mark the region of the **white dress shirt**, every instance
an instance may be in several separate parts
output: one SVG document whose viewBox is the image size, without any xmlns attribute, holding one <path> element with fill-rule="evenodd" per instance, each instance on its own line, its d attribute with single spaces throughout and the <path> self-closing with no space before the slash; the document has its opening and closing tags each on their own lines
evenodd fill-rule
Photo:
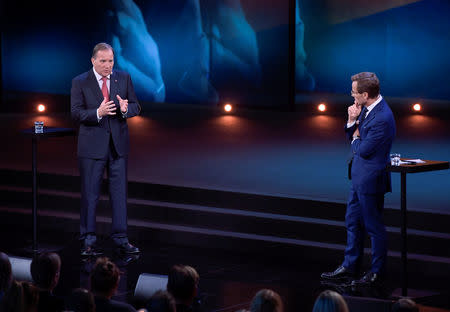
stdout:
<svg viewBox="0 0 450 312">
<path fill-rule="evenodd" d="M 94 68 L 93 67 L 93 71 L 97 81 L 99 85 L 100 90 L 102 90 L 103 84 L 103 79 L 102 81 L 103 76 L 102 76 L 96 72 Z M 105 78 L 107 78 L 106 82 L 107 84 L 108 94 L 110 94 L 110 75 L 109 75 Z M 98 115 L 98 108 L 96 112 L 97 113 L 97 117 L 98 121 L 99 121 L 103 118 Z"/>
</svg>

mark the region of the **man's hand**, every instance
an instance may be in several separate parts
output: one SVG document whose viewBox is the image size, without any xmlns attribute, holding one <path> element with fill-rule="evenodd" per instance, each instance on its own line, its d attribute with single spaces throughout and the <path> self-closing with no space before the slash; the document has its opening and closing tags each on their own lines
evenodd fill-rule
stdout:
<svg viewBox="0 0 450 312">
<path fill-rule="evenodd" d="M 354 104 L 348 107 L 348 123 L 352 123 L 356 121 L 361 112 L 361 106 L 355 103 Z"/>
<path fill-rule="evenodd" d="M 101 118 L 108 115 L 115 115 L 116 113 L 116 107 L 114 103 L 114 101 L 106 101 L 106 98 L 104 98 L 98 109 L 98 114 L 100 118 Z"/>
<path fill-rule="evenodd" d="M 120 109 L 122 113 L 123 114 L 127 113 L 128 109 L 128 101 L 127 99 L 123 99 L 118 95 L 116 96 L 119 101 L 120 107 Z"/>
</svg>

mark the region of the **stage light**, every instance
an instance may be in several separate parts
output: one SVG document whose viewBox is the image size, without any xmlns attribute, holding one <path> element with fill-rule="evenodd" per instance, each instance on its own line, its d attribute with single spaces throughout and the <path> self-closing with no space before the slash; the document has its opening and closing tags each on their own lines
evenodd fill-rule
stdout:
<svg viewBox="0 0 450 312">
<path fill-rule="evenodd" d="M 232 111 L 233 110 L 233 106 L 230 104 L 225 104 L 224 107 L 224 111 L 228 113 Z"/>
<path fill-rule="evenodd" d="M 326 105 L 327 104 L 321 103 L 317 106 L 317 109 L 321 112 L 325 112 L 327 108 Z"/>
<path fill-rule="evenodd" d="M 422 107 L 420 103 L 417 103 L 413 105 L 413 110 L 416 112 L 420 112 L 422 109 Z"/>
<path fill-rule="evenodd" d="M 46 109 L 45 105 L 41 104 L 40 103 L 37 107 L 38 112 L 42 112 L 41 113 L 45 111 Z"/>
</svg>

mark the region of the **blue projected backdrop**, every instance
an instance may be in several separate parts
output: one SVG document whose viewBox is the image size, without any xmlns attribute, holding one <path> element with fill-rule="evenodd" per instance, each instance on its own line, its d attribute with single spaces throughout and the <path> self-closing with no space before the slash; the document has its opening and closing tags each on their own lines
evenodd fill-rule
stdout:
<svg viewBox="0 0 450 312">
<path fill-rule="evenodd" d="M 324 1 L 304 0 L 297 0 L 297 40 L 305 38 L 303 42 L 297 42 L 297 87 L 298 91 L 315 90 L 321 92 L 348 93 L 350 76 L 361 71 L 372 71 L 377 73 L 382 84 L 383 95 L 402 97 L 413 97 L 450 100 L 450 89 L 446 87 L 450 84 L 450 60 L 449 56 L 450 44 L 450 0 L 381 0 L 372 2 L 355 0 L 328 0 Z M 315 82 L 314 89 L 311 84 L 303 82 L 306 76 L 299 69 L 305 68 Z"/>
<path fill-rule="evenodd" d="M 99 41 L 111 42 L 116 51 L 116 67 L 130 72 L 139 97 L 143 101 L 213 105 L 227 101 L 252 106 L 284 107 L 288 102 L 288 49 L 289 45 L 288 18 L 289 0 L 111 0 L 93 1 L 81 0 L 65 2 L 30 2 L 25 8 L 15 1 L 8 1 L 3 4 L 2 57 L 3 88 L 7 91 L 25 91 L 55 94 L 70 94 L 71 78 L 91 68 L 90 60 L 92 47 Z M 380 0 L 371 2 L 354 0 L 296 0 L 296 65 L 296 88 L 299 93 L 312 91 L 347 94 L 349 90 L 349 76 L 360 71 L 375 71 L 381 79 L 383 95 L 450 100 L 449 54 L 450 46 L 450 0 Z"/>
<path fill-rule="evenodd" d="M 17 4 L 9 2 L 5 5 L 8 19 L 3 38 L 3 70 L 5 90 L 69 94 L 72 77 L 91 68 L 90 54 L 95 43 L 103 41 L 110 42 L 116 51 L 115 67 L 128 71 L 131 75 L 139 98 L 143 101 L 156 102 L 189 103 L 211 105 L 230 100 L 238 104 L 265 106 L 287 105 L 288 67 L 288 1 L 258 0 L 114 0 L 93 2 L 81 1 L 56 4 L 52 2 L 53 6 L 47 7 L 41 3 L 30 4 L 25 11 Z M 24 72 L 29 82 L 23 84 Z"/>
</svg>

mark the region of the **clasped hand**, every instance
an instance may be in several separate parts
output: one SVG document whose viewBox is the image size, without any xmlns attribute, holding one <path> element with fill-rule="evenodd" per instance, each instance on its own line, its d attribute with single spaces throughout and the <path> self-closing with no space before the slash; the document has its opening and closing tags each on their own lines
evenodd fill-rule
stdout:
<svg viewBox="0 0 450 312">
<path fill-rule="evenodd" d="M 109 115 L 116 115 L 116 107 L 114 103 L 114 101 L 108 101 L 105 97 L 98 109 L 98 113 L 99 117 L 103 117 Z M 123 99 L 118 95 L 116 96 L 119 101 L 120 109 L 123 114 L 127 113 L 128 107 L 128 101 L 127 99 Z"/>
</svg>

